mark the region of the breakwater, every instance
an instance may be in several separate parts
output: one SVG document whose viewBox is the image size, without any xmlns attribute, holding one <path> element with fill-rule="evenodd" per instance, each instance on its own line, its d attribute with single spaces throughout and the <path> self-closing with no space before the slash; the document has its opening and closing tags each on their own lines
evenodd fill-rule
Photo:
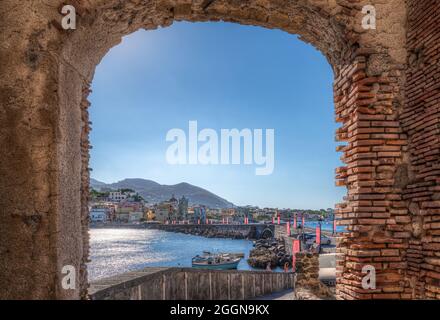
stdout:
<svg viewBox="0 0 440 320">
<path fill-rule="evenodd" d="M 274 237 L 275 232 L 275 228 L 273 225 L 259 224 L 251 224 L 247 225 L 237 224 L 227 224 L 229 225 L 221 224 L 202 225 L 188 224 L 176 225 L 168 224 L 148 224 L 145 228 L 155 229 L 172 232 L 176 232 L 212 238 L 248 239 L 255 240 Z"/>
</svg>

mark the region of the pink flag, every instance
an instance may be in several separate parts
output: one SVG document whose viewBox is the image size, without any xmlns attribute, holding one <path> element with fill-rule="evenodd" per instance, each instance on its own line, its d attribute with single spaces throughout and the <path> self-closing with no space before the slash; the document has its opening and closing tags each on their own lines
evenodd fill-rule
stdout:
<svg viewBox="0 0 440 320">
<path fill-rule="evenodd" d="M 335 220 L 334 218 L 333 225 L 333 234 L 336 234 L 337 230 L 336 218 Z"/>
<path fill-rule="evenodd" d="M 320 245 L 321 243 L 321 228 L 319 224 L 316 228 L 316 244 Z"/>
<path fill-rule="evenodd" d="M 287 236 L 290 236 L 291 232 L 290 231 L 290 220 L 289 220 L 286 225 Z"/>
<path fill-rule="evenodd" d="M 297 228 L 297 215 L 294 215 L 294 220 L 293 227 L 295 231 Z"/>
<path fill-rule="evenodd" d="M 298 239 L 294 239 L 292 245 L 292 270 L 295 270 L 296 268 L 296 253 L 300 252 L 300 241 Z"/>
</svg>

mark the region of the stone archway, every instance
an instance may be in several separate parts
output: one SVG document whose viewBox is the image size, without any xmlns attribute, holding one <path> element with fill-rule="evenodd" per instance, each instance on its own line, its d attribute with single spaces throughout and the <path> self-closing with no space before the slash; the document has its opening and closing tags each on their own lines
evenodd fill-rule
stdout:
<svg viewBox="0 0 440 320">
<path fill-rule="evenodd" d="M 334 91 L 336 119 L 341 125 L 336 134 L 346 165 L 336 170 L 337 184 L 347 186 L 348 193 L 344 203 L 336 205 L 341 224 L 347 224 L 349 232 L 338 243 L 337 293 L 339 298 L 410 298 L 422 295 L 418 278 L 409 277 L 406 255 L 412 236 L 407 203 L 403 195 L 413 173 L 407 138 L 399 117 L 405 104 L 404 94 L 406 59 L 406 2 L 402 0 L 379 1 L 269 0 L 103 0 L 69 1 L 78 11 L 78 30 L 66 31 L 60 28 L 61 15 L 59 10 L 64 1 L 54 0 L 17 6 L 13 0 L 6 0 L 0 11 L 0 26 L 2 41 L 0 49 L 0 99 L 2 107 L 0 114 L 2 150 L 9 150 L 0 157 L 0 189 L 6 196 L 1 198 L 0 269 L 1 298 L 51 298 L 72 299 L 85 297 L 87 292 L 88 222 L 87 202 L 89 178 L 88 105 L 87 98 L 95 67 L 110 48 L 119 43 L 122 37 L 141 28 L 150 29 L 169 25 L 174 21 L 226 21 L 280 29 L 299 36 L 320 50 L 332 65 L 335 76 Z M 62 267 L 71 264 L 77 271 L 78 287 L 74 290 L 61 289 Z M 377 11 L 377 30 L 362 29 L 362 6 L 373 3 Z M 374 291 L 361 289 L 363 265 L 373 265 L 377 271 L 377 287 Z M 412 11 L 423 10 L 412 3 Z"/>
</svg>

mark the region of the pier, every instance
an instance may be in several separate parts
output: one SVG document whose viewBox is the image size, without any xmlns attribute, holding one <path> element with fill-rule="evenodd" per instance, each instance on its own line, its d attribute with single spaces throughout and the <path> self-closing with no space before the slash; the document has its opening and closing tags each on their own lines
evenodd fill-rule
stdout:
<svg viewBox="0 0 440 320">
<path fill-rule="evenodd" d="M 176 232 L 201 236 L 219 238 L 247 239 L 256 240 L 264 238 L 272 238 L 275 234 L 275 226 L 267 224 L 191 224 L 146 224 L 146 228 L 155 229 L 172 232 Z"/>
</svg>

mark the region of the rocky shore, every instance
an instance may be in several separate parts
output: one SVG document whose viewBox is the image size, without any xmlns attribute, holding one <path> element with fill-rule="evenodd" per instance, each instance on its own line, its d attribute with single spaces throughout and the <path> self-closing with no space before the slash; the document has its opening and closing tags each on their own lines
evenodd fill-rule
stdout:
<svg viewBox="0 0 440 320">
<path fill-rule="evenodd" d="M 292 261 L 292 255 L 287 254 L 284 243 L 284 240 L 278 239 L 262 239 L 255 242 L 254 248 L 250 252 L 248 260 L 247 259 L 248 264 L 254 268 L 265 269 L 267 268 L 268 264 L 272 267 L 270 268 L 283 267 L 287 264 L 290 269 Z"/>
</svg>

